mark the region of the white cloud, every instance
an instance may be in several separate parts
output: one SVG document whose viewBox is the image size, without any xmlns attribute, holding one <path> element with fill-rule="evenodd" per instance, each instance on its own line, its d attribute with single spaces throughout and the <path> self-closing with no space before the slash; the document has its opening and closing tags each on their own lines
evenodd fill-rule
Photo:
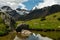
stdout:
<svg viewBox="0 0 60 40">
<path fill-rule="evenodd" d="M 21 3 L 28 1 L 29 0 L 0 0 L 0 7 L 6 5 L 7 5 L 14 9 L 18 7 L 18 6 L 20 2 L 22 5 L 20 6 L 25 7 L 25 6 L 26 5 L 22 6 L 23 4 Z"/>
<path fill-rule="evenodd" d="M 58 4 L 60 5 L 60 0 L 55 0 L 57 3 Z"/>
<path fill-rule="evenodd" d="M 40 3 L 37 5 L 35 7 L 40 8 L 46 7 L 49 6 L 56 4 L 60 4 L 60 0 L 44 0 L 44 2 L 42 3 Z M 34 8 L 34 7 L 33 7 L 33 8 Z"/>
<path fill-rule="evenodd" d="M 27 10 L 26 6 L 24 4 L 20 3 L 19 6 L 21 6 L 21 9 L 26 9 Z"/>
</svg>

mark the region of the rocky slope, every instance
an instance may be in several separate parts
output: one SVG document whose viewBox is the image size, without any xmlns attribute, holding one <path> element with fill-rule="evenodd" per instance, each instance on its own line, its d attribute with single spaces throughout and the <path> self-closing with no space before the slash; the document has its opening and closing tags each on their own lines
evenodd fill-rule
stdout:
<svg viewBox="0 0 60 40">
<path fill-rule="evenodd" d="M 41 8 L 43 9 L 38 9 L 31 11 L 28 15 L 23 18 L 23 20 L 26 19 L 24 20 L 29 20 L 39 18 L 44 17 L 50 15 L 54 13 L 60 12 L 60 5 L 52 5 L 52 6 Z"/>
</svg>

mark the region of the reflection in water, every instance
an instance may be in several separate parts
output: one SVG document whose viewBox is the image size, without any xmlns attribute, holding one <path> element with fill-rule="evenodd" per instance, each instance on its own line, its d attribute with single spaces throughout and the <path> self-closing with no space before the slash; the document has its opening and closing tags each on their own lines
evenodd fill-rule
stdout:
<svg viewBox="0 0 60 40">
<path fill-rule="evenodd" d="M 17 34 L 14 39 L 15 40 L 20 40 L 19 36 L 18 38 L 17 36 Z"/>
<path fill-rule="evenodd" d="M 25 38 L 21 38 L 16 35 L 14 39 L 15 40 L 27 40 Z"/>
<path fill-rule="evenodd" d="M 52 40 L 52 39 L 47 37 L 43 37 L 39 34 L 36 35 L 34 32 L 33 34 L 24 39 L 25 38 L 20 38 L 17 36 L 15 36 L 14 40 Z"/>
</svg>

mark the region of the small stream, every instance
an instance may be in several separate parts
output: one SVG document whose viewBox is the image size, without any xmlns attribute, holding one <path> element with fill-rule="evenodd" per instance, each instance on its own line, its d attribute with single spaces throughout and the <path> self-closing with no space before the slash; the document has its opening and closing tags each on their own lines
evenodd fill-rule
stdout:
<svg viewBox="0 0 60 40">
<path fill-rule="evenodd" d="M 39 34 L 32 33 L 31 35 L 30 35 L 26 38 L 21 38 L 16 35 L 14 39 L 12 40 L 54 40 L 48 37 L 43 37 Z"/>
<path fill-rule="evenodd" d="M 5 36 L 0 37 L 0 40 L 60 40 L 60 32 L 55 32 L 57 31 L 51 32 L 47 32 L 35 31 L 30 31 L 33 32 L 32 34 L 27 37 L 22 37 L 20 33 L 12 32 Z"/>
</svg>

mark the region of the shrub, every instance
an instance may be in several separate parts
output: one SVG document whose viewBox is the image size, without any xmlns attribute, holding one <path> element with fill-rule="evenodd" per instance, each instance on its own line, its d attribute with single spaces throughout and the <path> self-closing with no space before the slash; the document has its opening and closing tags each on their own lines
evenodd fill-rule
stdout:
<svg viewBox="0 0 60 40">
<path fill-rule="evenodd" d="M 58 19 L 59 22 L 60 20 L 60 18 L 56 18 Z"/>
<path fill-rule="evenodd" d="M 56 15 L 52 16 L 55 17 L 56 17 Z"/>
<path fill-rule="evenodd" d="M 3 23 L 3 21 L 1 17 L 0 18 L 0 23 Z"/>
<path fill-rule="evenodd" d="M 44 16 L 43 19 L 42 17 L 40 21 L 42 21 L 46 20 Z"/>
<path fill-rule="evenodd" d="M 8 33 L 8 28 L 6 28 L 6 25 L 2 23 L 0 23 L 0 36 L 3 36 Z"/>
<path fill-rule="evenodd" d="M 16 30 L 16 32 L 21 32 L 24 28 L 24 30 L 28 30 L 29 29 L 29 25 L 25 24 L 22 24 L 18 26 Z"/>
<path fill-rule="evenodd" d="M 0 31 L 0 36 L 4 36 L 8 34 L 8 31 L 6 30 L 4 31 Z"/>
</svg>

